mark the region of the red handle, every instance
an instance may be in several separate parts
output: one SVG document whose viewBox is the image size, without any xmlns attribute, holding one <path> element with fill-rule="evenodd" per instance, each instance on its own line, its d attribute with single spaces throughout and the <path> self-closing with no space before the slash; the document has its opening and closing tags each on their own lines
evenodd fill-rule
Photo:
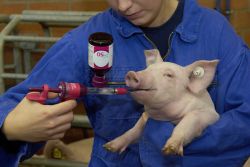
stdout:
<svg viewBox="0 0 250 167">
<path fill-rule="evenodd" d="M 42 104 L 46 104 L 45 103 L 48 98 L 49 87 L 46 83 L 45 86 L 44 84 L 42 89 L 44 90 L 40 93 L 41 92 L 32 92 L 28 94 L 27 94 L 26 98 L 32 101 L 34 101 L 38 102 Z"/>
</svg>

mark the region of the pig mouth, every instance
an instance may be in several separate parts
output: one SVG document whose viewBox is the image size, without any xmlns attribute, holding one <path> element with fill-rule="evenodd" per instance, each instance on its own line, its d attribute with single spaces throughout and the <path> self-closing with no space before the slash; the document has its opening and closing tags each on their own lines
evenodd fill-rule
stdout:
<svg viewBox="0 0 250 167">
<path fill-rule="evenodd" d="M 154 88 L 128 88 L 128 91 L 131 92 L 135 92 L 146 91 L 144 92 L 156 91 L 156 89 Z"/>
</svg>

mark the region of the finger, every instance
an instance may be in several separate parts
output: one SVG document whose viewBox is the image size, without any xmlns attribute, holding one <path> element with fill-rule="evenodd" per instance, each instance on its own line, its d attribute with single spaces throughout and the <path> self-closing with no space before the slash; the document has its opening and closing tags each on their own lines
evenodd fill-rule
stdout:
<svg viewBox="0 0 250 167">
<path fill-rule="evenodd" d="M 37 99 L 38 98 L 42 96 L 41 93 L 42 92 L 29 92 L 25 97 L 27 100 L 27 96 L 31 95 L 29 94 L 34 94 Z M 57 93 L 49 92 L 48 95 L 48 99 L 51 99 L 59 97 L 58 96 L 58 94 Z M 32 102 L 33 101 L 36 101 L 34 100 L 34 96 L 31 97 L 33 97 L 32 100 L 33 98 Z"/>
<path fill-rule="evenodd" d="M 77 105 L 77 104 L 76 100 L 70 100 L 63 102 L 53 105 L 49 105 L 48 107 L 51 112 L 52 115 L 56 116 L 64 114 L 68 112 L 72 112 L 70 111 L 75 108 Z"/>
<path fill-rule="evenodd" d="M 55 125 L 51 127 L 52 129 L 65 124 L 71 123 L 73 121 L 74 117 L 73 111 L 69 112 L 65 114 L 57 116 L 55 116 L 51 119 L 53 119 L 53 125 Z"/>
<path fill-rule="evenodd" d="M 60 133 L 55 135 L 54 135 L 49 139 L 51 140 L 62 139 L 64 137 L 65 133 Z"/>
<path fill-rule="evenodd" d="M 57 98 L 58 97 L 58 93 L 49 92 L 48 95 L 49 100 L 50 99 Z"/>
<path fill-rule="evenodd" d="M 60 126 L 59 126 L 56 128 L 50 130 L 49 134 L 55 135 L 60 133 L 64 133 L 71 128 L 71 123 L 66 123 L 68 124 L 64 124 Z"/>
</svg>

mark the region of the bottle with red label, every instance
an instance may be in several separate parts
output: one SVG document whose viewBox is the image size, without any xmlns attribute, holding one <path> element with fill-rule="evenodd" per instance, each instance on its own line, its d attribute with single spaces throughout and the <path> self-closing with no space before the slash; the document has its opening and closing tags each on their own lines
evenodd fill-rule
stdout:
<svg viewBox="0 0 250 167">
<path fill-rule="evenodd" d="M 88 41 L 89 41 L 88 48 L 88 61 L 89 65 L 95 74 L 92 80 L 92 83 L 94 87 L 104 87 L 107 83 L 107 81 L 105 77 L 105 73 L 111 69 L 113 60 L 113 36 L 105 32 L 97 32 L 90 35 Z"/>
</svg>

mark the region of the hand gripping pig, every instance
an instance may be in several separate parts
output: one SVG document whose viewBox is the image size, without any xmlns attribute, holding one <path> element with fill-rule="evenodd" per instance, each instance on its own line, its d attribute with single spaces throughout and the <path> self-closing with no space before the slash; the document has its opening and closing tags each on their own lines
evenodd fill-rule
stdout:
<svg viewBox="0 0 250 167">
<path fill-rule="evenodd" d="M 103 146 L 109 151 L 122 153 L 126 149 L 128 145 L 137 141 L 140 137 L 143 131 L 145 124 L 149 117 L 156 120 L 169 121 L 176 125 L 170 137 L 166 142 L 162 150 L 163 153 L 167 155 L 171 154 L 183 156 L 183 147 L 192 141 L 196 137 L 198 137 L 207 126 L 216 122 L 219 118 L 219 116 L 215 110 L 213 103 L 206 89 L 212 81 L 214 76 L 218 60 L 208 61 L 203 60 L 197 61 L 187 66 L 183 67 L 173 63 L 167 62 L 163 62 L 158 50 L 154 49 L 155 50 L 146 50 L 145 53 L 147 65 L 147 69 L 137 72 L 131 71 L 127 73 L 125 80 L 126 80 L 126 85 L 135 90 L 131 94 L 136 101 L 144 105 L 145 111 L 133 128 L 132 128 L 122 135 L 107 143 Z"/>
</svg>

